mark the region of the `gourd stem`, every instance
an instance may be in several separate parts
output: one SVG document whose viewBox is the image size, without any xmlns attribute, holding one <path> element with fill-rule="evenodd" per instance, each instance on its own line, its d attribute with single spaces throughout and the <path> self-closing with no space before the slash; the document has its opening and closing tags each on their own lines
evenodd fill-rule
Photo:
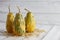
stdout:
<svg viewBox="0 0 60 40">
<path fill-rule="evenodd" d="M 31 12 L 29 10 L 25 8 L 26 11 Z"/>
<path fill-rule="evenodd" d="M 19 11 L 20 14 L 20 9 L 17 5 L 17 7 Z"/>
<path fill-rule="evenodd" d="M 10 14 L 10 5 L 8 6 L 9 12 Z"/>
</svg>

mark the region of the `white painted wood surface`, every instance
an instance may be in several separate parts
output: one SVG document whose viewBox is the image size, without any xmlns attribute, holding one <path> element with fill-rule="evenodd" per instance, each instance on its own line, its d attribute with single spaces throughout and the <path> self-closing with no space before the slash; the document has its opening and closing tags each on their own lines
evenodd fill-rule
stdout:
<svg viewBox="0 0 60 40">
<path fill-rule="evenodd" d="M 54 25 L 60 25 L 60 0 L 0 0 L 0 28 L 1 30 L 5 30 L 5 25 L 6 17 L 8 13 L 8 8 L 7 8 L 10 3 L 11 7 L 11 10 L 15 15 L 17 11 L 16 5 L 20 6 L 23 16 L 27 15 L 25 13 L 27 12 L 23 9 L 26 8 L 27 8 L 32 11 L 34 16 L 35 16 L 37 27 L 42 28 L 46 30 L 48 30 L 52 27 L 54 27 Z M 56 33 L 57 32 L 57 33 L 55 37 L 52 37 L 53 38 L 56 38 L 56 40 L 60 40 L 59 38 L 60 36 L 57 35 L 60 35 L 60 34 L 56 31 L 58 31 L 57 29 L 54 33 Z M 47 40 L 45 39 L 50 40 L 48 39 L 47 38 L 47 37 L 51 38 L 51 37 L 52 36 L 48 36 L 53 34 L 53 31 L 52 33 L 51 31 L 46 38 L 43 39 Z M 6 40 L 4 34 L 2 37 L 0 34 L 0 40 L 5 40 Z M 55 26 L 58 27 L 52 30 L 54 30 L 58 28 L 59 28 L 59 26 Z M 8 37 L 7 40 L 9 39 L 10 40 Z M 1 22 L 2 22 L 2 23 L 1 24 Z M 5 39 L 3 39 L 3 38 L 4 38 Z M 53 39 L 51 39 L 51 40 L 52 40 Z"/>
<path fill-rule="evenodd" d="M 37 36 L 27 37 L 20 37 L 22 36 L 18 37 L 17 37 L 6 35 L 7 34 L 3 32 L 7 30 L 6 29 L 5 23 L 1 23 L 0 21 L 0 40 L 32 40 L 30 39 L 35 40 L 40 40 L 44 39 L 44 38 L 53 27 L 55 25 L 42 25 L 38 24 L 36 27 L 40 29 L 43 29 L 47 32 L 41 33 L 39 36 L 35 37 Z"/>
<path fill-rule="evenodd" d="M 60 40 L 60 25 L 55 25 L 53 29 L 47 34 L 43 40 Z"/>
</svg>

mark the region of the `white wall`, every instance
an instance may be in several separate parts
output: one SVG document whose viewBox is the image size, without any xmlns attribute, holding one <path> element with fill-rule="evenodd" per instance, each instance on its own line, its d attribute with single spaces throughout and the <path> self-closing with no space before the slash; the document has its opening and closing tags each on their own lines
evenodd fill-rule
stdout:
<svg viewBox="0 0 60 40">
<path fill-rule="evenodd" d="M 24 16 L 26 12 L 25 12 L 24 8 L 26 8 L 32 11 L 34 15 L 37 22 L 37 23 L 42 24 L 60 24 L 60 0 L 12 0 L 8 1 L 10 0 L 3 1 L 5 0 L 0 0 L 0 12 L 1 10 L 0 14 L 0 18 L 1 16 L 0 21 L 5 21 L 6 19 L 6 15 L 8 12 L 8 8 L 7 8 L 10 3 L 11 7 L 11 11 L 14 12 L 16 12 L 14 14 L 17 12 L 16 4 L 18 6 L 20 6 L 21 10 L 23 13 Z"/>
</svg>

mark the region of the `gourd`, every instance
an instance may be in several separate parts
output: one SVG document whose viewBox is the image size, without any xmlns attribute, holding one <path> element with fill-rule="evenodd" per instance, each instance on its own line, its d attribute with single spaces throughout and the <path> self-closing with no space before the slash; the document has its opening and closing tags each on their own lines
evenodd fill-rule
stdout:
<svg viewBox="0 0 60 40">
<path fill-rule="evenodd" d="M 32 12 L 31 12 L 27 9 L 24 10 L 28 11 L 26 16 L 25 19 L 26 31 L 27 32 L 33 32 L 34 31 L 36 26 L 34 16 L 32 14 Z"/>
<path fill-rule="evenodd" d="M 8 33 L 13 33 L 13 28 L 14 16 L 12 12 L 10 12 L 10 6 L 8 7 L 9 11 L 9 12 L 7 16 L 6 25 L 6 29 Z"/>
<path fill-rule="evenodd" d="M 17 7 L 19 10 L 18 14 L 17 12 L 14 20 L 14 24 L 13 31 L 15 35 L 20 36 L 25 34 L 25 22 L 22 15 L 20 11 L 20 9 L 21 8 Z"/>
</svg>

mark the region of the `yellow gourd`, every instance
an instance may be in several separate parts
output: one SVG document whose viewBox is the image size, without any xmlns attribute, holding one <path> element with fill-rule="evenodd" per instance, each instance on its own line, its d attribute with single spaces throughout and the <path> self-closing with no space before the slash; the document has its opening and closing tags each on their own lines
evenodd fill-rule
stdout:
<svg viewBox="0 0 60 40">
<path fill-rule="evenodd" d="M 13 28 L 14 16 L 12 12 L 10 12 L 10 5 L 9 7 L 9 12 L 7 16 L 6 25 L 6 29 L 8 33 L 13 33 Z"/>
<path fill-rule="evenodd" d="M 25 22 L 21 13 L 20 14 L 20 10 L 18 6 L 19 12 L 17 13 L 16 14 L 14 21 L 14 26 L 13 31 L 15 35 L 19 36 L 25 34 Z"/>
<path fill-rule="evenodd" d="M 25 22 L 26 28 L 26 32 L 33 32 L 35 29 L 35 24 L 36 26 L 34 16 L 33 17 L 32 12 L 29 11 L 30 10 L 24 9 L 27 11 L 28 11 L 28 12 L 25 18 Z"/>
</svg>

